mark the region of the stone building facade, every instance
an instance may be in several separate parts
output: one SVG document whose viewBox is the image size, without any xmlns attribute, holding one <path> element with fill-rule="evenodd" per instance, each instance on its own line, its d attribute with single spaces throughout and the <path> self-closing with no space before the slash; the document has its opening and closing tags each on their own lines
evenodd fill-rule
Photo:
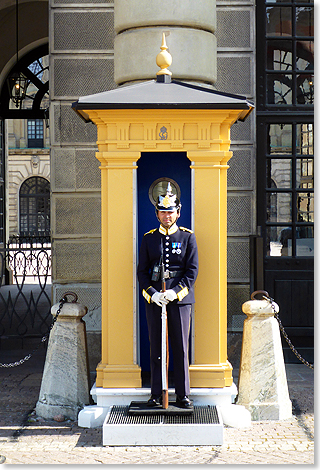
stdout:
<svg viewBox="0 0 320 470">
<path fill-rule="evenodd" d="M 49 42 L 50 138 L 51 223 L 53 260 L 52 271 L 52 302 L 56 302 L 67 289 L 76 292 L 81 302 L 88 306 L 89 312 L 86 317 L 89 350 L 92 370 L 99 359 L 101 300 L 100 267 L 100 180 L 99 161 L 95 158 L 97 133 L 94 124 L 82 122 L 70 106 L 81 96 L 93 94 L 140 81 L 154 79 L 157 68 L 155 61 L 161 42 L 161 34 L 165 32 L 173 63 L 170 69 L 175 79 L 213 88 L 219 91 L 243 95 L 256 104 L 262 95 L 261 88 L 266 89 L 264 78 L 257 75 L 259 57 L 266 44 L 257 42 L 257 11 L 265 22 L 267 2 L 248 0 L 165 0 L 161 2 L 154 0 L 50 0 L 49 4 L 39 1 L 34 2 L 37 21 L 31 17 L 32 1 L 19 5 L 25 16 L 20 21 L 20 50 L 22 54 Z M 250 237 L 259 234 L 261 225 L 257 219 L 258 210 L 266 211 L 263 202 L 258 209 L 257 140 L 257 113 L 264 112 L 260 105 L 244 123 L 236 123 L 231 130 L 231 149 L 233 153 L 228 172 L 228 334 L 230 359 L 236 366 L 240 355 L 242 325 L 245 317 L 241 311 L 241 304 L 249 299 L 252 288 L 252 257 Z M 0 85 L 3 86 L 6 75 L 14 63 L 14 46 L 8 45 L 8 37 L 14 30 L 14 4 L 7 6 L 0 0 L 7 13 L 6 32 L 0 38 L 2 46 L 8 50 L 0 60 Z M 48 163 L 41 163 L 37 170 L 28 162 L 29 167 L 49 178 Z M 308 2 L 296 8 L 311 8 Z M 14 217 L 10 210 L 6 216 L 8 220 Z M 294 2 L 282 8 L 294 8 Z M 267 28 L 266 37 L 272 33 Z M 38 20 L 42 26 L 37 30 Z"/>
<path fill-rule="evenodd" d="M 49 132 L 44 123 L 40 126 L 44 132 L 41 147 L 33 147 L 28 144 L 28 133 L 27 120 L 16 120 L 8 120 L 7 125 L 7 147 L 8 151 L 7 166 L 8 183 L 7 192 L 8 216 L 8 236 L 17 236 L 20 232 L 20 209 L 19 200 L 21 187 L 26 180 L 33 177 L 37 177 L 44 178 L 50 185 L 50 151 Z"/>
</svg>

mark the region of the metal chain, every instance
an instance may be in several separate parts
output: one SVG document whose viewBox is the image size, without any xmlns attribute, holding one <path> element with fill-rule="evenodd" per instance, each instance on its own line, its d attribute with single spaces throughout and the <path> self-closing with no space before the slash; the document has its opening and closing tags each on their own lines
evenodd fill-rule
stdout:
<svg viewBox="0 0 320 470">
<path fill-rule="evenodd" d="M 299 360 L 304 364 L 311 369 L 314 369 L 314 366 L 304 359 L 296 349 L 292 343 L 285 330 L 280 319 L 279 315 L 276 311 L 274 304 L 273 305 L 274 300 L 270 297 L 268 293 L 267 294 L 266 292 L 267 296 L 262 295 L 264 299 L 270 302 L 271 305 L 274 313 L 274 315 L 279 324 L 280 330 L 287 343 L 292 351 Z"/>
<path fill-rule="evenodd" d="M 72 301 L 74 304 L 77 300 L 77 296 L 74 292 L 68 292 L 63 295 L 63 296 L 59 303 L 59 307 L 55 316 L 54 317 L 52 322 L 49 328 L 47 333 L 41 338 L 40 342 L 33 350 L 33 351 L 20 360 L 13 363 L 4 364 L 0 363 L 0 368 L 10 368 L 15 367 L 21 365 L 32 357 L 32 356 L 39 348 L 41 344 L 45 342 L 48 338 L 51 331 L 59 315 L 64 304 L 67 303 L 67 295 L 71 295 L 74 296 L 74 300 Z"/>
</svg>

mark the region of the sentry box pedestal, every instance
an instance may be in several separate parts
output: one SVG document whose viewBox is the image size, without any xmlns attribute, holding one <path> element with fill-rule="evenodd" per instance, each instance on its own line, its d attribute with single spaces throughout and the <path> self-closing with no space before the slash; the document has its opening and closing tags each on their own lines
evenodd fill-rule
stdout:
<svg viewBox="0 0 320 470">
<path fill-rule="evenodd" d="M 174 445 L 223 445 L 223 424 L 217 408 L 213 406 L 195 406 L 194 413 L 187 415 L 155 414 L 142 416 L 132 415 L 128 414 L 128 406 L 113 406 L 109 412 L 103 425 L 103 445 L 163 445 L 167 446 Z"/>
</svg>

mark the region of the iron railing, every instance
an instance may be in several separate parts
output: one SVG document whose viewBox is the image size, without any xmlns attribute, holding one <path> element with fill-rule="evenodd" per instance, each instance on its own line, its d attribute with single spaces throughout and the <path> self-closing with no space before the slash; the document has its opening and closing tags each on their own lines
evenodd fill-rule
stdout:
<svg viewBox="0 0 320 470">
<path fill-rule="evenodd" d="M 42 337 L 52 322 L 51 311 L 51 242 L 50 237 L 35 236 L 25 237 L 14 236 L 10 238 L 5 248 L 0 250 L 0 340 L 12 338 Z"/>
</svg>

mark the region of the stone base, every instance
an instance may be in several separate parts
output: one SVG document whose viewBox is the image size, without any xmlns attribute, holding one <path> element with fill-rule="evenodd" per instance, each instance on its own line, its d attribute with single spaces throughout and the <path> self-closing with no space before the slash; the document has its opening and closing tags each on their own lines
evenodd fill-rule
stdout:
<svg viewBox="0 0 320 470">
<path fill-rule="evenodd" d="M 290 401 L 283 355 L 279 326 L 273 311 L 280 311 L 276 303 L 273 307 L 267 300 L 252 300 L 243 304 L 243 311 L 249 316 L 244 322 L 242 353 L 239 374 L 239 393 L 237 403 L 244 406 L 251 414 L 251 419 L 255 421 L 270 420 L 284 420 L 292 417 L 292 405 Z"/>
<path fill-rule="evenodd" d="M 243 404 L 249 411 L 251 415 L 252 421 L 275 420 L 284 420 L 292 418 L 292 404 L 290 400 L 287 400 L 277 404 L 273 403 L 253 404 L 252 403 L 247 405 Z"/>
<path fill-rule="evenodd" d="M 112 406 L 117 405 L 119 406 L 128 405 L 133 401 L 137 401 L 146 402 L 150 396 L 151 392 L 150 388 L 124 389 L 106 389 L 98 387 L 94 385 L 91 390 L 91 394 L 97 405 L 87 406 L 78 414 L 78 426 L 88 428 L 101 427 Z M 221 413 L 223 423 L 227 425 L 239 428 L 243 427 L 247 427 L 251 425 L 250 413 L 244 407 L 236 405 L 232 405 L 237 395 L 237 386 L 233 383 L 231 387 L 211 389 L 205 388 L 195 388 L 191 389 L 190 398 L 193 400 L 194 406 L 213 405 L 218 407 Z M 174 402 L 175 398 L 174 389 L 169 389 L 169 400 Z"/>
<path fill-rule="evenodd" d="M 39 400 L 36 405 L 36 415 L 46 419 L 53 419 L 55 416 L 62 415 L 67 419 L 76 420 L 81 407 L 76 405 L 72 406 L 68 405 L 61 405 L 53 404 L 53 405 L 46 403 L 41 403 Z"/>
<path fill-rule="evenodd" d="M 80 304 L 68 302 L 64 304 L 50 334 L 48 346 L 38 401 L 36 405 L 36 412 L 38 416 L 48 419 L 51 419 L 60 414 L 71 419 L 77 419 L 78 412 L 84 406 L 90 403 L 89 396 L 89 383 L 86 344 L 86 337 L 85 324 L 82 318 L 87 313 L 87 308 Z M 55 304 L 51 309 L 52 315 L 55 316 L 59 308 L 59 304 Z"/>
</svg>

